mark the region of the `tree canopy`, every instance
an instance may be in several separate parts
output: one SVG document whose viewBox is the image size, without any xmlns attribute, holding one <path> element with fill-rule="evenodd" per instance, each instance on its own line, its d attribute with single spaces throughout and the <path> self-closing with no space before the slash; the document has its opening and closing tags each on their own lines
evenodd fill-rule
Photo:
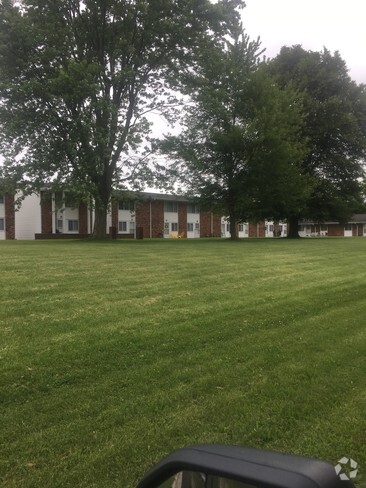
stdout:
<svg viewBox="0 0 366 488">
<path fill-rule="evenodd" d="M 301 132 L 303 140 L 307 140 L 308 150 L 301 163 L 302 174 L 308 176 L 311 183 L 308 194 L 300 211 L 289 207 L 286 217 L 290 218 L 292 231 L 297 235 L 297 222 L 299 218 L 307 218 L 321 222 L 329 219 L 346 222 L 352 213 L 361 209 L 363 204 L 362 183 L 366 150 L 366 91 L 364 86 L 358 85 L 350 79 L 345 63 L 337 52 L 332 55 L 326 48 L 321 52 L 306 51 L 301 46 L 283 47 L 278 56 L 269 63 L 271 70 L 280 86 L 296 88 L 301 96 L 304 117 Z"/>
<path fill-rule="evenodd" d="M 301 105 L 295 92 L 280 89 L 264 64 L 260 63 L 260 42 L 252 42 L 238 25 L 231 38 L 211 52 L 202 52 L 199 74 L 194 74 L 189 82 L 194 103 L 187 111 L 182 134 L 177 137 L 168 137 L 163 146 L 164 150 L 174 157 L 179 176 L 192 194 L 197 196 L 203 204 L 214 206 L 224 215 L 229 215 L 231 236 L 236 239 L 236 223 L 253 219 L 282 217 L 289 206 L 300 211 L 308 188 L 307 177 L 302 174 L 298 166 L 305 153 L 304 144 L 300 138 L 301 114 Z"/>
<path fill-rule="evenodd" d="M 185 72 L 195 72 L 198 53 L 219 41 L 237 20 L 241 0 L 223 0 L 214 4 L 206 0 L 99 0 L 23 0 L 15 4 L 10 0 L 3 0 L 0 9 L 0 140 L 6 160 L 6 173 L 20 175 L 23 181 L 37 188 L 50 181 L 66 184 L 94 200 L 96 217 L 94 233 L 97 237 L 104 237 L 106 232 L 106 215 L 113 185 L 124 179 L 135 180 L 136 168 L 131 157 L 150 129 L 145 115 L 150 109 L 166 107 L 169 86 L 174 85 Z"/>
<path fill-rule="evenodd" d="M 146 116 L 153 108 L 167 112 L 174 98 L 173 87 L 191 95 L 181 136 L 166 140 L 164 147 L 180 163 L 175 166 L 193 193 L 230 216 L 232 237 L 236 237 L 236 222 L 260 218 L 289 219 L 291 231 L 296 235 L 298 218 L 345 220 L 361 207 L 366 145 L 366 89 L 351 81 L 344 62 L 338 53 L 305 51 L 301 46 L 285 47 L 277 57 L 269 62 L 260 62 L 260 43 L 249 39 L 240 25 L 238 10 L 245 4 L 240 0 L 222 0 L 214 4 L 207 0 L 38 0 L 3 0 L 0 6 L 0 141 L 5 162 L 0 177 L 33 190 L 51 182 L 74 191 L 95 205 L 95 237 L 106 236 L 106 217 L 113 189 L 124 182 L 137 183 L 148 174 L 147 164 L 141 166 L 141 146 L 148 137 L 150 125 Z"/>
</svg>

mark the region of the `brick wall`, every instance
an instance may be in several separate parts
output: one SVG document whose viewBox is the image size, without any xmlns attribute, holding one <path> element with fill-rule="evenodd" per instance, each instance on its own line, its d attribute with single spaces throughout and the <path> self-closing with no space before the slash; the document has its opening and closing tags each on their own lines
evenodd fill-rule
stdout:
<svg viewBox="0 0 366 488">
<path fill-rule="evenodd" d="M 339 237 L 344 236 L 344 226 L 339 224 L 328 224 L 328 236 Z"/>
<path fill-rule="evenodd" d="M 249 238 L 256 237 L 257 237 L 257 224 L 249 223 L 248 228 L 248 234 Z"/>
<path fill-rule="evenodd" d="M 164 202 L 160 201 L 149 201 L 147 202 L 138 202 L 136 206 L 136 228 L 142 227 L 143 231 L 143 238 L 150 238 L 150 204 L 151 206 L 151 238 L 163 237 L 164 215 Z"/>
<path fill-rule="evenodd" d="M 211 212 L 201 211 L 200 216 L 200 237 L 210 237 L 212 233 L 211 228 Z"/>
<path fill-rule="evenodd" d="M 217 214 L 213 214 L 213 221 L 212 219 L 213 227 L 213 236 L 216 237 L 221 237 L 221 216 Z"/>
<path fill-rule="evenodd" d="M 178 232 L 179 234 L 185 236 L 183 237 L 187 237 L 187 204 L 185 203 L 179 203 L 178 206 Z"/>
<path fill-rule="evenodd" d="M 200 216 L 200 237 L 221 237 L 221 216 L 217 214 L 211 212 L 205 211 L 201 211 Z"/>
<path fill-rule="evenodd" d="M 136 229 L 138 228 L 142 228 L 143 230 L 143 237 L 145 238 L 149 238 L 150 236 L 150 230 L 149 219 L 150 211 L 149 202 L 138 202 L 136 206 Z"/>
<path fill-rule="evenodd" d="M 41 192 L 41 234 L 52 234 L 52 220 L 53 216 L 52 209 L 52 194 L 49 192 Z"/>
<path fill-rule="evenodd" d="M 328 236 L 339 237 L 343 237 L 345 232 L 344 225 L 338 224 L 328 224 Z M 352 224 L 352 236 L 363 236 L 363 224 Z"/>
<path fill-rule="evenodd" d="M 265 224 L 264 222 L 261 222 L 257 223 L 249 223 L 249 227 L 248 234 L 250 238 L 265 237 Z"/>
<path fill-rule="evenodd" d="M 151 205 L 152 211 L 152 237 L 155 238 L 159 237 L 163 237 L 164 215 L 164 202 L 162 201 L 153 201 Z"/>
<path fill-rule="evenodd" d="M 4 200 L 5 208 L 5 239 L 10 240 L 15 239 L 15 207 L 14 202 L 15 198 L 13 194 L 5 194 Z"/>
<path fill-rule="evenodd" d="M 88 232 L 88 211 L 87 206 L 83 201 L 79 206 L 79 233 L 82 234 L 87 234 Z"/>
</svg>

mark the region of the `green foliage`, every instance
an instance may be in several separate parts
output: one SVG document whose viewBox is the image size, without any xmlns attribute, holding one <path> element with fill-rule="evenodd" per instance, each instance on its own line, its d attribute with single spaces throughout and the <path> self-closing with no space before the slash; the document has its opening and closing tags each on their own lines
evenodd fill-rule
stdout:
<svg viewBox="0 0 366 488">
<path fill-rule="evenodd" d="M 250 86 L 249 99 L 252 106 L 250 114 L 252 121 L 252 130 L 254 135 L 249 142 L 251 153 L 249 178 L 246 185 L 249 198 L 247 210 L 247 217 L 255 220 L 264 218 L 278 220 L 285 218 L 289 209 L 301 210 L 312 183 L 310 178 L 301 172 L 300 163 L 307 151 L 306 140 L 301 137 L 302 122 L 303 118 L 301 101 L 296 91 L 288 89 L 280 90 L 275 81 L 269 73 L 266 65 L 262 65 L 254 74 Z"/>
<path fill-rule="evenodd" d="M 302 136 L 308 140 L 309 149 L 302 162 L 302 172 L 311 177 L 313 188 L 299 216 L 322 220 L 330 219 L 346 221 L 352 213 L 361 209 L 363 200 L 360 181 L 364 174 L 363 165 L 366 152 L 366 94 L 365 87 L 359 86 L 349 78 L 345 63 L 337 52 L 332 55 L 328 50 L 317 52 L 306 51 L 299 46 L 281 48 L 281 53 L 270 63 L 270 67 L 280 85 L 295 87 L 302 95 L 304 119 L 302 129 Z"/>
<path fill-rule="evenodd" d="M 9 0 L 1 3 L 0 14 L 0 139 L 7 162 L 7 173 L 21 169 L 23 179 L 38 187 L 49 181 L 70 185 L 95 200 L 98 232 L 101 236 L 106 230 L 106 212 L 110 199 L 112 186 L 127 180 L 133 183 L 139 180 L 137 173 L 140 162 L 146 160 L 138 149 L 147 137 L 150 126 L 144 114 L 153 109 L 164 109 L 164 97 L 170 94 L 167 86 L 178 83 L 177 73 L 186 69 L 193 69 L 198 50 L 203 45 L 207 48 L 223 36 L 239 14 L 235 9 L 241 5 L 240 0 L 225 0 L 214 5 L 206 0 L 176 2 L 172 0 L 136 0 L 132 1 L 102 0 L 25 0 L 14 6 Z M 137 153 L 141 156 L 137 161 L 130 155 Z M 148 173 L 146 164 L 141 174 Z"/>
<path fill-rule="evenodd" d="M 199 74 L 188 81 L 193 90 L 194 105 L 188 110 L 183 134 L 179 137 L 167 139 L 162 148 L 175 157 L 179 169 L 185 177 L 185 185 L 204 203 L 218 206 L 221 212 L 230 217 L 232 238 L 236 237 L 235 227 L 237 222 L 249 219 L 268 218 L 282 218 L 290 206 L 297 209 L 301 208 L 308 185 L 309 177 L 302 175 L 298 163 L 305 155 L 304 142 L 299 139 L 302 119 L 302 106 L 297 93 L 288 89 L 280 90 L 264 64 L 259 63 L 260 45 L 258 41 L 251 41 L 238 25 L 232 33 L 233 39 L 209 52 L 203 52 Z"/>
</svg>

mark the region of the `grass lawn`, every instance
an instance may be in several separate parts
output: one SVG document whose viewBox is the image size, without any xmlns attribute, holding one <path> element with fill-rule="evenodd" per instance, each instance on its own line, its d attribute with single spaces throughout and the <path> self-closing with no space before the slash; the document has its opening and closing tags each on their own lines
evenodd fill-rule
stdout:
<svg viewBox="0 0 366 488">
<path fill-rule="evenodd" d="M 334 239 L 246 240 L 232 243 L 224 240 L 175 240 L 94 242 L 0 242 L 1 269 L 0 346 L 0 486 L 16 488 L 113 487 L 131 488 L 152 464 L 176 448 L 197 443 L 220 443 L 253 446 L 317 457 L 335 463 L 342 455 L 354 458 L 360 465 L 358 486 L 366 486 L 366 238 Z"/>
</svg>

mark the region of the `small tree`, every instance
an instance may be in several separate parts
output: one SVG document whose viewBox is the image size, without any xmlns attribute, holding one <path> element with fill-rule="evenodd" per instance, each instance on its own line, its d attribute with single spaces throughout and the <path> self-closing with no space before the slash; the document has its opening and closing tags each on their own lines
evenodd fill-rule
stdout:
<svg viewBox="0 0 366 488">
<path fill-rule="evenodd" d="M 193 4 L 188 0 L 177 1 L 169 0 L 25 0 L 14 3 L 10 0 L 3 0 L 0 7 L 0 140 L 8 165 L 7 172 L 21 171 L 23 181 L 37 189 L 46 182 L 60 183 L 92 200 L 95 205 L 95 221 L 94 234 L 98 239 L 106 236 L 106 217 L 113 185 L 122 178 L 133 181 L 136 174 L 136 167 L 131 158 L 149 131 L 149 124 L 145 116 L 149 110 L 166 107 L 168 88 L 185 69 L 195 70 L 194 60 L 201 47 L 213 44 L 224 34 L 237 16 L 236 7 L 240 5 L 240 0 L 224 0 L 213 5 L 207 0 L 199 0 Z"/>
</svg>

